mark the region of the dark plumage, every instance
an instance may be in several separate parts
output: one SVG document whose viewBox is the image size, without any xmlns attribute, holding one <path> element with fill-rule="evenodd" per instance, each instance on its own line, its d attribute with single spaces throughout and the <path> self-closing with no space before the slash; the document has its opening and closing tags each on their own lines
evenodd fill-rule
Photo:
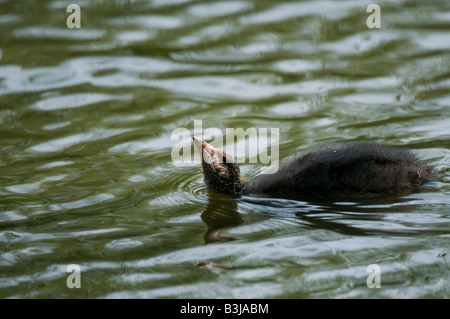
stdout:
<svg viewBox="0 0 450 319">
<path fill-rule="evenodd" d="M 235 194 L 258 194 L 276 197 L 304 199 L 360 199 L 412 192 L 420 186 L 435 179 L 433 168 L 417 158 L 411 151 L 369 143 L 350 143 L 332 146 L 317 148 L 304 152 L 280 165 L 279 170 L 274 174 L 263 175 L 250 182 L 244 183 L 240 177 L 239 168 L 236 162 L 222 150 L 217 150 L 205 142 L 194 137 L 194 141 L 197 147 L 209 161 L 202 160 L 202 164 L 205 182 L 209 189 L 218 193 Z M 224 163 L 215 161 L 220 158 Z"/>
</svg>

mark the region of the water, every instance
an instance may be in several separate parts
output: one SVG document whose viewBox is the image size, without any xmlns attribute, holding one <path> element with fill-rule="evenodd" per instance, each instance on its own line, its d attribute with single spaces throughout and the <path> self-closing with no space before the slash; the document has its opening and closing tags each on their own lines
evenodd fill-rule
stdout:
<svg viewBox="0 0 450 319">
<path fill-rule="evenodd" d="M 449 298 L 450 188 L 450 67 L 450 5 L 448 1 L 381 1 L 381 29 L 367 28 L 366 1 L 79 1 L 81 9 L 81 29 L 68 29 L 66 7 L 74 1 L 35 1 L 1 0 L 0 11 L 0 298 Z M 175 128 L 185 128 L 194 134 L 194 120 L 202 121 L 203 128 L 279 128 L 281 159 L 315 145 L 335 142 L 369 140 L 414 149 L 423 159 L 435 166 L 440 179 L 415 194 L 369 203 L 340 202 L 324 204 L 250 197 L 232 198 L 206 192 L 198 163 L 178 164 L 171 160 L 171 149 L 178 141 L 170 139 Z M 67 288 L 68 266 L 75 263 L 81 270 L 81 288 Z M 368 288 L 367 284 L 369 264 L 380 266 L 381 288 Z M 243 163 L 242 170 L 248 178 L 258 175 L 265 164 Z"/>
</svg>

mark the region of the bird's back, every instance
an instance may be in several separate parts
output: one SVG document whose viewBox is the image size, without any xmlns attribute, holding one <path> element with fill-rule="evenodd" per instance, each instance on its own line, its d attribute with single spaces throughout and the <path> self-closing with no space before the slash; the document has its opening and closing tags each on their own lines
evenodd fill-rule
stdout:
<svg viewBox="0 0 450 319">
<path fill-rule="evenodd" d="M 304 153 L 282 164 L 277 173 L 270 175 L 264 175 L 245 186 L 244 193 L 249 194 L 262 194 L 293 198 L 353 198 L 358 199 L 411 191 L 423 184 L 432 181 L 435 177 L 432 167 L 421 161 L 409 150 L 396 149 L 390 147 L 367 143 L 351 143 L 319 148 Z"/>
</svg>

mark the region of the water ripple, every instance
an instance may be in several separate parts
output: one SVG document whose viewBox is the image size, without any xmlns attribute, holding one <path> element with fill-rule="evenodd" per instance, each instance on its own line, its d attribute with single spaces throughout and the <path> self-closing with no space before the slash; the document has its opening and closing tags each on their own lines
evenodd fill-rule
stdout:
<svg viewBox="0 0 450 319">
<path fill-rule="evenodd" d="M 200 3 L 192 5 L 188 7 L 187 12 L 197 17 L 205 19 L 206 18 L 220 17 L 221 16 L 235 14 L 240 12 L 244 12 L 252 8 L 253 6 L 251 3 L 242 1 L 216 1 L 211 3 Z"/>
<path fill-rule="evenodd" d="M 36 109 L 45 111 L 49 111 L 75 108 L 89 105 L 101 102 L 109 101 L 114 100 L 127 100 L 131 98 L 131 95 L 113 96 L 104 94 L 92 93 L 81 93 L 77 94 L 68 94 L 63 96 L 46 98 L 39 101 L 35 103 L 30 105 L 30 109 Z"/>
<path fill-rule="evenodd" d="M 97 30 L 81 29 L 74 32 L 69 29 L 64 29 L 44 27 L 39 27 L 29 27 L 16 29 L 13 34 L 19 38 L 34 38 L 43 39 L 78 40 L 82 41 L 89 40 L 95 40 L 100 38 L 104 36 L 105 31 L 101 30 Z"/>
<path fill-rule="evenodd" d="M 184 206 L 188 204 L 197 204 L 204 203 L 207 199 L 207 193 L 199 171 L 199 175 L 193 175 L 188 171 L 183 172 L 176 171 L 172 172 L 166 172 L 164 177 L 167 182 L 166 185 L 167 189 L 171 189 L 174 191 L 168 192 L 164 192 L 160 195 L 150 201 L 149 206 L 156 207 Z"/>
<path fill-rule="evenodd" d="M 127 132 L 131 131 L 131 129 L 108 129 L 110 130 L 96 128 L 91 131 L 91 132 L 75 134 L 61 138 L 56 139 L 47 141 L 30 147 L 30 151 L 40 152 L 44 153 L 49 152 L 55 152 L 60 151 L 75 145 L 88 142 L 107 138 Z"/>
<path fill-rule="evenodd" d="M 50 209 L 53 210 L 63 210 L 80 208 L 88 206 L 97 205 L 97 204 L 114 198 L 114 195 L 110 194 L 97 194 L 99 195 L 95 195 L 91 196 L 78 200 L 70 202 L 50 205 Z"/>
</svg>

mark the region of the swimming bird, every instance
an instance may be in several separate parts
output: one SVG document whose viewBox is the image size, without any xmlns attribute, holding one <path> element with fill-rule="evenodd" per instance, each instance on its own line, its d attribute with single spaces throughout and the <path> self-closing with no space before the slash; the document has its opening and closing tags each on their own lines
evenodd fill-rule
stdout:
<svg viewBox="0 0 450 319">
<path fill-rule="evenodd" d="M 196 137 L 193 137 L 194 144 L 201 155 L 204 181 L 208 190 L 218 193 L 237 195 L 258 195 L 272 197 L 296 199 L 328 199 L 333 200 L 366 199 L 389 195 L 411 193 L 422 185 L 437 179 L 433 167 L 421 160 L 410 150 L 397 148 L 373 143 L 361 142 L 347 143 L 313 148 L 297 155 L 281 164 L 276 173 L 262 175 L 251 181 L 246 181 L 241 177 L 239 165 L 232 156 Z"/>
</svg>

